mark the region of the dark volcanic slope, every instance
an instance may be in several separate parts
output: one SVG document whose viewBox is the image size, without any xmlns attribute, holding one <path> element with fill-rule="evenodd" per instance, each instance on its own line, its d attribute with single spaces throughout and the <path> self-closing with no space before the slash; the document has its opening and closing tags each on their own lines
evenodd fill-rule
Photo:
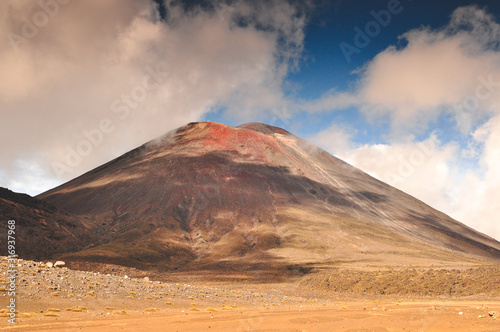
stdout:
<svg viewBox="0 0 500 332">
<path fill-rule="evenodd" d="M 82 249 L 91 242 L 95 240 L 95 236 L 89 231 L 89 227 L 85 225 L 79 217 L 71 216 L 67 213 L 61 211 L 49 204 L 25 194 L 15 193 L 7 189 L 0 187 L 0 218 L 2 222 L 0 227 L 1 231 L 2 247 L 0 252 L 2 256 L 7 254 L 7 224 L 8 220 L 15 220 L 15 230 L 16 252 L 21 258 L 40 259 L 48 258 L 55 254 L 71 251 L 76 251 Z"/>
<path fill-rule="evenodd" d="M 38 197 L 70 212 L 91 217 L 100 232 L 100 246 L 74 254 L 73 259 L 107 262 L 142 267 L 154 266 L 163 269 L 191 269 L 214 268 L 256 269 L 272 267 L 309 266 L 329 266 L 362 262 L 367 265 L 400 265 L 453 264 L 457 262 L 472 262 L 480 256 L 499 259 L 500 243 L 467 227 L 412 197 L 374 178 L 279 128 L 257 123 L 246 124 L 236 128 L 215 123 L 205 122 L 190 124 L 136 149 L 59 187 L 42 194 Z"/>
</svg>

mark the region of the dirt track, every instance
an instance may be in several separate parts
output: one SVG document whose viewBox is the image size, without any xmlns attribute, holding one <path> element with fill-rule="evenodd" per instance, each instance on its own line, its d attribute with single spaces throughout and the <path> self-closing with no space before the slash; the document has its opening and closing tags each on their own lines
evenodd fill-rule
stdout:
<svg viewBox="0 0 500 332">
<path fill-rule="evenodd" d="M 250 309 L 214 312 L 159 312 L 153 313 L 131 312 L 127 315 L 95 316 L 91 313 L 79 315 L 71 314 L 55 318 L 49 317 L 40 317 L 28 319 L 21 319 L 15 328 L 7 327 L 3 321 L 0 329 L 20 331 L 97 331 L 263 331 L 427 331 L 500 331 L 500 320 L 488 316 L 487 311 L 500 310 L 500 302 L 489 303 L 488 308 L 484 308 L 482 302 L 405 302 L 399 303 L 362 301 L 364 302 L 345 302 L 324 306 L 314 306 L 268 309 Z"/>
</svg>

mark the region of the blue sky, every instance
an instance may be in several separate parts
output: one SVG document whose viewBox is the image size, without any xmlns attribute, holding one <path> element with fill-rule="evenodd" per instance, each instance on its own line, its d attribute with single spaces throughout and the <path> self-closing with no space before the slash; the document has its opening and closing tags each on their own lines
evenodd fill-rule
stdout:
<svg viewBox="0 0 500 332">
<path fill-rule="evenodd" d="M 286 81 L 290 88 L 283 88 L 291 99 L 297 99 L 306 101 L 319 99 L 322 95 L 333 89 L 340 91 L 352 91 L 359 79 L 358 70 L 391 45 L 400 48 L 406 47 L 406 41 L 400 37 L 408 31 L 425 27 L 437 30 L 447 25 L 454 10 L 461 6 L 476 5 L 495 15 L 500 14 L 500 3 L 493 1 L 422 1 L 401 0 L 392 2 L 399 13 L 391 15 L 387 27 L 380 26 L 380 32 L 373 37 L 369 37 L 369 44 L 357 53 L 350 54 L 348 61 L 340 46 L 343 42 L 353 46 L 357 27 L 364 31 L 367 23 L 375 20 L 372 11 L 379 13 L 386 10 L 390 1 L 316 1 L 308 13 L 307 22 L 304 28 L 304 50 L 301 55 L 299 68 L 288 73 Z M 384 135 L 388 130 L 388 120 L 381 119 L 376 123 L 370 122 L 353 106 L 338 112 L 314 115 L 299 113 L 293 113 L 286 121 L 275 120 L 274 113 L 258 121 L 266 121 L 287 129 L 302 137 L 308 137 L 328 128 L 330 123 L 345 123 L 358 130 L 353 139 L 359 143 L 381 143 L 386 142 Z M 445 140 L 453 139 L 465 147 L 467 139 L 454 128 L 447 125 L 450 121 L 444 116 L 434 126 L 442 129 L 446 125 L 446 130 L 443 134 Z M 242 120 L 224 115 L 224 110 L 207 113 L 205 119 L 233 125 L 239 125 Z M 416 135 L 429 134 L 429 130 L 425 133 L 415 133 Z"/>
<path fill-rule="evenodd" d="M 33 2 L 0 2 L 0 33 L 6 37 L 0 40 L 0 107 L 4 120 L 1 124 L 0 186 L 35 195 L 58 185 L 190 121 L 208 120 L 234 125 L 252 121 L 266 122 L 289 130 L 374 176 L 411 194 L 474 228 L 500 239 L 500 205 L 496 198 L 500 193 L 500 177 L 495 172 L 500 166 L 500 75 L 500 3 L 493 1 L 431 1 L 427 0 L 341 1 L 312 0 L 306 1 L 179 1 L 119 0 L 60 3 L 56 0 L 49 7 Z M 346 50 L 358 49 L 346 57 Z"/>
</svg>

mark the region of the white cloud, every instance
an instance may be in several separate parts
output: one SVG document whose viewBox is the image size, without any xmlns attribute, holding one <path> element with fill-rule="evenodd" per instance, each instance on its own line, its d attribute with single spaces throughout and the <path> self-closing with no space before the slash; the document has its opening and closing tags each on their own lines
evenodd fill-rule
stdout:
<svg viewBox="0 0 500 332">
<path fill-rule="evenodd" d="M 451 113 L 462 132 L 467 133 L 484 116 L 490 116 L 500 113 L 500 52 L 493 47 L 500 42 L 500 26 L 488 12 L 473 6 L 459 8 L 453 13 L 450 23 L 440 30 L 431 30 L 425 27 L 409 31 L 400 37 L 407 41 L 407 46 L 400 48 L 391 46 L 380 53 L 360 70 L 355 71 L 361 75 L 355 92 L 328 92 L 321 99 L 302 105 L 301 109 L 310 112 L 339 110 L 352 106 L 359 106 L 367 117 L 374 118 L 385 116 L 391 121 L 393 134 L 397 138 L 409 131 L 424 130 L 430 121 L 435 120 L 443 113 Z"/>
<path fill-rule="evenodd" d="M 359 97 L 351 93 L 345 92 L 336 92 L 335 90 L 331 90 L 325 94 L 319 99 L 312 101 L 304 103 L 298 107 L 302 110 L 311 113 L 339 110 L 354 106 L 361 105 Z"/>
<path fill-rule="evenodd" d="M 357 131 L 349 126 L 345 125 L 333 124 L 328 128 L 319 132 L 312 137 L 309 141 L 334 154 L 338 154 L 345 151 L 349 151 L 355 146 L 352 140 L 355 135 Z"/>
<path fill-rule="evenodd" d="M 67 180 L 103 163 L 114 157 L 187 122 L 199 120 L 216 106 L 226 107 L 229 113 L 236 113 L 240 118 L 259 117 L 260 112 L 285 104 L 282 89 L 284 77 L 295 65 L 302 51 L 304 19 L 296 7 L 284 1 L 219 3 L 216 11 L 196 9 L 188 12 L 170 2 L 166 2 L 168 18 L 161 21 L 154 2 L 140 0 L 108 1 L 91 0 L 62 4 L 55 0 L 52 7 L 43 9 L 37 1 L 0 2 L 0 34 L 9 37 L 0 39 L 0 107 L 2 118 L 0 129 L 2 133 L 0 167 L 4 174 L 0 184 L 33 194 L 50 187 L 55 180 Z M 53 180 L 32 187 L 29 168 L 19 166 L 37 162 L 41 177 Z M 55 179 L 53 165 L 58 165 L 61 179 Z M 236 24 L 235 17 L 246 24 Z M 74 149 L 79 155 L 69 154 Z"/>
</svg>

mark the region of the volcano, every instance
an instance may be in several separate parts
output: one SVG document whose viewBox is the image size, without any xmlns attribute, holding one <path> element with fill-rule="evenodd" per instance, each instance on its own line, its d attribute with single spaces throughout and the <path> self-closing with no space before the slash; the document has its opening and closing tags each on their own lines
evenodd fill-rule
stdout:
<svg viewBox="0 0 500 332">
<path fill-rule="evenodd" d="M 280 128 L 258 123 L 250 123 L 236 127 L 210 122 L 199 122 L 189 124 L 141 146 L 83 175 L 38 196 L 42 200 L 88 221 L 98 239 L 91 248 L 61 255 L 65 260 L 113 264 L 160 271 L 270 271 L 294 270 L 304 273 L 312 269 L 345 266 L 453 266 L 459 263 L 472 264 L 499 260 L 500 256 L 500 243 L 466 226 L 405 193 L 388 185 Z"/>
</svg>

